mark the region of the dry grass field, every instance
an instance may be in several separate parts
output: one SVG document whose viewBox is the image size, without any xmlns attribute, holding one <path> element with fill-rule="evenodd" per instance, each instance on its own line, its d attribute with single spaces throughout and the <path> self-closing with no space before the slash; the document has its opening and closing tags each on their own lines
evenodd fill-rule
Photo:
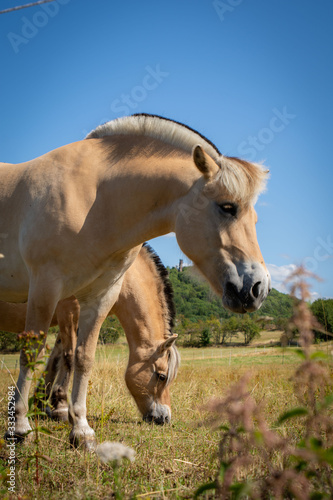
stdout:
<svg viewBox="0 0 333 500">
<path fill-rule="evenodd" d="M 102 499 L 107 498 L 191 498 L 198 486 L 215 478 L 218 466 L 217 454 L 219 439 L 219 431 L 211 427 L 205 405 L 210 398 L 224 395 L 226 390 L 246 372 L 250 372 L 250 392 L 257 402 L 263 402 L 265 415 L 270 425 L 275 422 L 278 414 L 295 405 L 291 375 L 300 362 L 293 348 L 271 348 L 181 349 L 182 363 L 178 377 L 172 387 L 173 424 L 162 427 L 143 422 L 125 386 L 124 375 L 128 348 L 120 346 L 99 346 L 88 396 L 88 412 L 90 425 L 94 427 L 99 443 L 106 440 L 120 442 L 134 449 L 136 454 L 134 463 L 124 459 L 117 472 L 119 491 L 115 496 L 114 471 L 111 465 L 99 463 L 96 454 L 87 454 L 83 449 L 71 449 L 68 441 L 69 425 L 46 420 L 42 424 L 51 431 L 51 435 L 40 434 L 39 465 L 40 485 L 35 482 L 36 464 L 29 459 L 36 451 L 33 443 L 16 446 L 15 469 L 16 477 L 15 494 L 8 494 L 6 484 L 6 466 L 8 450 L 3 442 L 0 456 L 4 467 L 2 471 L 2 498 Z M 1 434 L 5 431 L 7 420 L 7 388 L 13 384 L 10 374 L 2 366 L 0 381 L 1 404 L 0 408 Z M 287 434 L 291 442 L 297 439 L 300 431 L 299 424 L 294 423 L 283 426 L 281 432 Z M 5 361 L 16 380 L 15 364 L 17 356 L 1 355 L 0 359 Z M 256 466 L 246 472 L 248 477 L 260 475 L 263 465 L 259 456 Z"/>
</svg>

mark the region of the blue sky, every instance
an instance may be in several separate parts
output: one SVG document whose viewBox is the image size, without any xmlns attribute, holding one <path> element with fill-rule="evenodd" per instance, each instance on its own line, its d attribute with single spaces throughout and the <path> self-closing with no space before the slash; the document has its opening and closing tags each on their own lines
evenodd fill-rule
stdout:
<svg viewBox="0 0 333 500">
<path fill-rule="evenodd" d="M 225 154 L 240 156 L 248 160 L 265 161 L 271 173 L 267 192 L 261 196 L 256 206 L 259 217 L 257 228 L 259 243 L 277 288 L 283 290 L 282 282 L 293 266 L 303 263 L 324 280 L 313 284 L 313 296 L 333 297 L 333 204 L 332 199 L 333 173 L 331 156 L 333 103 L 332 81 L 333 21 L 333 3 L 328 0 L 317 2 L 306 0 L 219 0 L 157 1 L 57 0 L 51 3 L 0 16 L 1 63 L 0 94 L 0 161 L 15 163 L 31 159 L 59 146 L 81 139 L 101 122 L 136 112 L 160 114 L 187 124 L 203 133 Z M 151 243 L 167 266 L 176 265 L 183 256 L 173 236 L 157 238 Z M 2 0 L 1 9 L 28 3 L 21 0 Z"/>
</svg>

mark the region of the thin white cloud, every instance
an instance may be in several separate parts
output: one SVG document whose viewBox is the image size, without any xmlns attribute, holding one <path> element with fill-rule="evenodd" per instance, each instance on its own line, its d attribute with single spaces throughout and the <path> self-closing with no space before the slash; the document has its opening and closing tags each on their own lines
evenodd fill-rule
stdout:
<svg viewBox="0 0 333 500">
<path fill-rule="evenodd" d="M 164 235 L 161 237 L 167 238 L 171 238 L 175 237 L 175 233 L 174 232 L 170 232 L 170 233 Z"/>
<path fill-rule="evenodd" d="M 268 271 L 270 272 L 272 283 L 272 287 L 283 293 L 289 293 L 290 291 L 288 285 L 286 287 L 285 281 L 290 275 L 294 271 L 296 270 L 297 266 L 294 264 L 288 264 L 279 266 L 272 264 L 267 264 Z M 310 290 L 310 297 L 311 295 L 310 301 L 314 301 L 321 295 L 315 291 L 311 292 Z"/>
<path fill-rule="evenodd" d="M 278 266 L 274 264 L 267 264 L 267 267 L 270 273 L 272 281 L 272 287 L 283 293 L 288 293 L 288 290 L 284 282 L 296 268 L 296 265 L 292 264 L 282 265 L 283 266 Z"/>
</svg>

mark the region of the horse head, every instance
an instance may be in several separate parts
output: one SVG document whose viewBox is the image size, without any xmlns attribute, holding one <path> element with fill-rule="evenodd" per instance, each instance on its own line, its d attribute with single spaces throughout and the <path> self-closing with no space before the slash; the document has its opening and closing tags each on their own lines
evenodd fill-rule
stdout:
<svg viewBox="0 0 333 500">
<path fill-rule="evenodd" d="M 252 312 L 258 310 L 271 289 L 270 276 L 265 264 L 257 241 L 256 228 L 257 216 L 253 206 L 259 193 L 263 190 L 268 171 L 263 169 L 261 165 L 254 164 L 237 159 L 222 156 L 215 161 L 203 150 L 201 146 L 196 146 L 193 151 L 193 162 L 202 174 L 178 205 L 178 213 L 176 221 L 176 235 L 180 248 L 196 265 L 222 299 L 223 305 L 231 311 L 239 313 Z"/>
<path fill-rule="evenodd" d="M 144 421 L 162 425 L 171 421 L 171 409 L 169 387 L 171 383 L 176 377 L 179 365 L 180 359 L 178 351 L 174 344 L 178 335 L 174 334 L 157 345 L 146 348 L 137 349 L 135 355 L 130 357 L 129 363 L 126 371 L 125 378 L 126 384 L 136 403 L 143 417 Z"/>
</svg>

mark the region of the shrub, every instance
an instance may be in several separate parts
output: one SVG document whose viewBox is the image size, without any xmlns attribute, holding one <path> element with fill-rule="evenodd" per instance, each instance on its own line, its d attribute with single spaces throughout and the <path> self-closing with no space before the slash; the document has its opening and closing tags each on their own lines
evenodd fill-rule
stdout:
<svg viewBox="0 0 333 500">
<path fill-rule="evenodd" d="M 211 334 L 208 328 L 206 328 L 201 332 L 200 337 L 200 344 L 202 347 L 206 347 L 210 345 Z"/>
<path fill-rule="evenodd" d="M 107 317 L 103 323 L 100 332 L 99 337 L 99 341 L 104 344 L 111 343 L 116 343 L 123 331 L 121 326 L 117 318 L 113 317 Z"/>
<path fill-rule="evenodd" d="M 17 352 L 20 350 L 21 346 L 21 341 L 18 339 L 17 334 L 9 332 L 1 331 L 0 332 L 0 350 L 2 351 L 13 352 Z"/>
</svg>

